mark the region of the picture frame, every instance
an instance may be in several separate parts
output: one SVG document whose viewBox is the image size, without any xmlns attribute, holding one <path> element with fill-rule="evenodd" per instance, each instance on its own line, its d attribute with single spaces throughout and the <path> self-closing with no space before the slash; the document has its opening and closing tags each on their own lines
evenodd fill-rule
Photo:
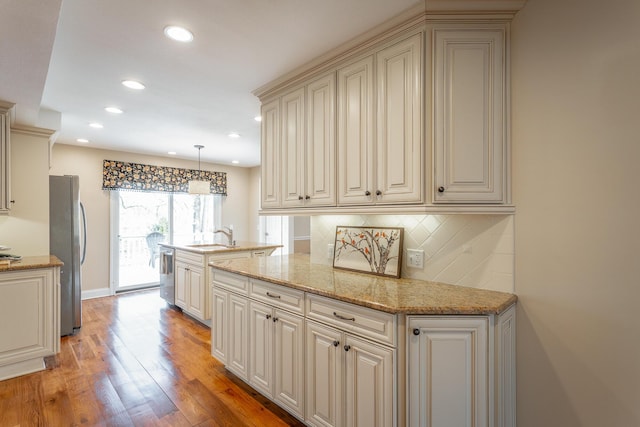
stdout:
<svg viewBox="0 0 640 427">
<path fill-rule="evenodd" d="M 335 268 L 389 277 L 399 278 L 401 271 L 403 247 L 402 248 L 404 228 L 394 227 L 350 226 L 337 226 L 335 236 L 333 266 Z"/>
</svg>

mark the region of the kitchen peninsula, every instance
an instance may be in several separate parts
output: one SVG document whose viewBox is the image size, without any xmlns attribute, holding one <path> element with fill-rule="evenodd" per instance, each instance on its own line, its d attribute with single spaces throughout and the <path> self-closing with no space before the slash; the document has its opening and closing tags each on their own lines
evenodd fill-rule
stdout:
<svg viewBox="0 0 640 427">
<path fill-rule="evenodd" d="M 368 425 L 375 426 L 430 425 L 437 420 L 447 420 L 446 425 L 515 425 L 515 305 L 518 298 L 512 294 L 410 279 L 395 279 L 334 269 L 330 266 L 311 263 L 308 256 L 286 255 L 264 258 L 214 261 L 210 263 L 213 294 L 212 355 L 222 361 L 228 369 L 298 418 L 311 425 Z"/>
<path fill-rule="evenodd" d="M 269 256 L 282 245 L 251 242 L 237 242 L 233 245 L 228 245 L 216 243 L 205 243 L 182 245 L 176 245 L 161 243 L 161 247 L 172 249 L 174 253 L 174 274 L 175 288 L 170 290 L 174 293 L 175 305 L 191 316 L 210 327 L 212 311 L 210 293 L 208 263 L 216 260 L 260 257 Z"/>
<path fill-rule="evenodd" d="M 60 269 L 64 263 L 54 256 L 32 256 L 0 266 L 0 324 L 5 325 L 0 334 L 0 381 L 10 378 L 42 370 L 45 368 L 44 357 L 57 354 L 60 349 Z"/>
</svg>

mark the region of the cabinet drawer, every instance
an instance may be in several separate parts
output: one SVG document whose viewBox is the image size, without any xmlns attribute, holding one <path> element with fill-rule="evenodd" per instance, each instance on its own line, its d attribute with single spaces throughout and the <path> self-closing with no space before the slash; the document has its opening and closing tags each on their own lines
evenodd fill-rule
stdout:
<svg viewBox="0 0 640 427">
<path fill-rule="evenodd" d="M 244 295 L 248 295 L 249 291 L 249 280 L 247 277 L 214 269 L 212 271 L 212 280 L 213 286 Z"/>
<path fill-rule="evenodd" d="M 356 305 L 311 294 L 307 294 L 306 301 L 306 309 L 307 317 L 336 327 L 342 330 L 350 332 L 389 345 L 396 346 L 396 336 L 395 332 L 397 320 L 396 315 Z"/>
<path fill-rule="evenodd" d="M 198 266 L 204 266 L 204 255 L 191 252 L 187 251 L 176 250 L 175 255 L 177 261 L 182 261 L 190 264 L 194 264 Z"/>
<path fill-rule="evenodd" d="M 300 314 L 304 314 L 304 292 L 299 290 L 293 289 L 287 287 L 258 280 L 252 279 L 250 286 L 250 297 L 276 307 L 291 311 Z"/>
</svg>

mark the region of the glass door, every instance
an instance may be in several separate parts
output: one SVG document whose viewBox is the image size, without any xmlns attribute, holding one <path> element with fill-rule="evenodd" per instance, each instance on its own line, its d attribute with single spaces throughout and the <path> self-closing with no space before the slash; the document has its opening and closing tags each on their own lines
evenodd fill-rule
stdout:
<svg viewBox="0 0 640 427">
<path fill-rule="evenodd" d="M 170 196 L 165 193 L 153 193 L 126 191 L 112 191 L 112 204 L 117 224 L 112 224 L 117 230 L 117 251 L 113 250 L 114 262 L 117 267 L 113 274 L 115 281 L 115 292 L 158 285 L 159 281 L 159 242 L 170 242 Z"/>
</svg>

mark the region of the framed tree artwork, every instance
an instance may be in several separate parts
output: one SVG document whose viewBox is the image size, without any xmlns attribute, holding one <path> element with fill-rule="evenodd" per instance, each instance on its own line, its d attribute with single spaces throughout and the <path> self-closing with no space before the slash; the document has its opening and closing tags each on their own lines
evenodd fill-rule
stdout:
<svg viewBox="0 0 640 427">
<path fill-rule="evenodd" d="M 403 228 L 378 227 L 336 226 L 333 267 L 348 270 L 399 278 L 402 262 L 402 250 Z"/>
</svg>

